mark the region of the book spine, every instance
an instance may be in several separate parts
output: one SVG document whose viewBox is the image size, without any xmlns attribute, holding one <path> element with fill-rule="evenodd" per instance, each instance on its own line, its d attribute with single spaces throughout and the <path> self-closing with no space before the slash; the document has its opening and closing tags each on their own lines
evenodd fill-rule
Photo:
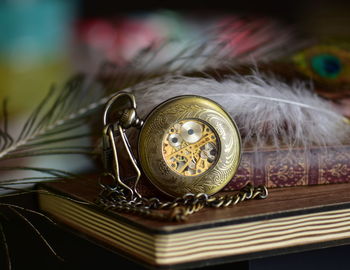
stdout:
<svg viewBox="0 0 350 270">
<path fill-rule="evenodd" d="M 316 148 L 309 151 L 300 150 L 260 151 L 256 153 L 250 152 L 245 152 L 242 156 L 241 164 L 235 176 L 225 187 L 222 191 L 231 191 L 239 189 L 250 182 L 256 185 L 265 185 L 270 188 L 326 184 L 343 183 L 350 182 L 350 146 L 340 146 L 338 147 Z"/>
</svg>

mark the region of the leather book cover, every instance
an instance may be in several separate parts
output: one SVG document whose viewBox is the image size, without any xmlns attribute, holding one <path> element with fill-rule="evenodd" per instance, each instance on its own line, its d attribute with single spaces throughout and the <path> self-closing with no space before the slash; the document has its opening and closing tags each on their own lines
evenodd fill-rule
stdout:
<svg viewBox="0 0 350 270">
<path fill-rule="evenodd" d="M 238 190 L 249 182 L 259 185 L 263 184 L 270 188 L 326 184 L 346 183 L 350 182 L 350 144 L 345 145 L 328 147 L 314 147 L 309 150 L 299 149 L 294 149 L 290 150 L 286 149 L 279 150 L 269 149 L 258 151 L 260 152 L 245 151 L 242 156 L 242 160 L 239 168 L 235 176 L 224 189 L 224 191 Z"/>
</svg>

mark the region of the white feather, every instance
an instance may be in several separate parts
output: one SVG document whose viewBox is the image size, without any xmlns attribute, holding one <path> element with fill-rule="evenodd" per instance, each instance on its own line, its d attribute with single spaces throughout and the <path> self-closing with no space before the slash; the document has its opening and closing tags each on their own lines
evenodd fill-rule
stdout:
<svg viewBox="0 0 350 270">
<path fill-rule="evenodd" d="M 344 122 L 344 117 L 333 109 L 330 104 L 313 93 L 305 83 L 296 82 L 291 85 L 285 83 L 273 77 L 268 77 L 254 71 L 253 75 L 245 76 L 236 75 L 227 77 L 221 82 L 211 78 L 175 77 L 169 77 L 139 84 L 132 89 L 136 97 L 138 105 L 138 112 L 141 117 L 145 117 L 157 105 L 172 97 L 183 95 L 200 95 L 212 99 L 221 105 L 235 120 L 240 130 L 244 146 L 254 146 L 254 148 L 274 147 L 279 148 L 286 146 L 290 148 L 297 146 L 308 147 L 316 145 L 321 146 L 340 144 L 348 139 L 350 134 L 350 125 Z"/>
</svg>

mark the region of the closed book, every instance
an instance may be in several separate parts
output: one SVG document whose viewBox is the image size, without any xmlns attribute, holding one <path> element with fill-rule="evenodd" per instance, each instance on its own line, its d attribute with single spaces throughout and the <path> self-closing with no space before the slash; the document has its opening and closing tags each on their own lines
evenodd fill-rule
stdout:
<svg viewBox="0 0 350 270">
<path fill-rule="evenodd" d="M 167 222 L 148 218 L 132 214 L 122 213 L 103 209 L 95 204 L 100 188 L 97 177 L 91 177 L 85 179 L 69 180 L 62 182 L 43 183 L 38 186 L 39 191 L 39 205 L 41 209 L 60 223 L 76 232 L 80 235 L 98 244 L 150 267 L 173 268 L 197 267 L 205 265 L 224 263 L 292 252 L 342 244 L 350 242 L 350 184 L 303 186 L 271 189 L 269 197 L 263 200 L 257 200 L 245 201 L 235 206 L 217 209 L 213 208 L 205 208 L 189 217 L 184 222 Z"/>
<path fill-rule="evenodd" d="M 282 187 L 289 187 L 307 185 L 346 183 L 350 182 L 350 144 L 346 144 L 335 146 L 313 147 L 306 150 L 302 148 L 286 149 L 281 149 L 277 150 L 272 148 L 261 149 L 257 151 L 246 149 L 243 154 L 241 162 L 237 172 L 234 177 L 224 189 L 226 191 L 236 190 L 251 182 L 257 185 L 264 185 L 269 188 Z"/>
</svg>

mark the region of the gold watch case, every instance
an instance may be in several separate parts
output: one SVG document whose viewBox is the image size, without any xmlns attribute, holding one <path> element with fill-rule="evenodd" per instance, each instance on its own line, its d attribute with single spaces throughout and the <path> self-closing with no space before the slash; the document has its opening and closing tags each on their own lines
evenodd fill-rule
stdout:
<svg viewBox="0 0 350 270">
<path fill-rule="evenodd" d="M 241 154 L 241 141 L 238 129 L 235 123 L 220 105 L 209 99 L 197 96 L 179 96 L 166 101 L 158 106 L 148 115 L 140 132 L 138 146 L 139 160 L 143 171 L 152 184 L 166 194 L 177 197 L 189 193 L 204 193 L 211 195 L 222 189 L 233 177 L 239 165 Z"/>
</svg>

